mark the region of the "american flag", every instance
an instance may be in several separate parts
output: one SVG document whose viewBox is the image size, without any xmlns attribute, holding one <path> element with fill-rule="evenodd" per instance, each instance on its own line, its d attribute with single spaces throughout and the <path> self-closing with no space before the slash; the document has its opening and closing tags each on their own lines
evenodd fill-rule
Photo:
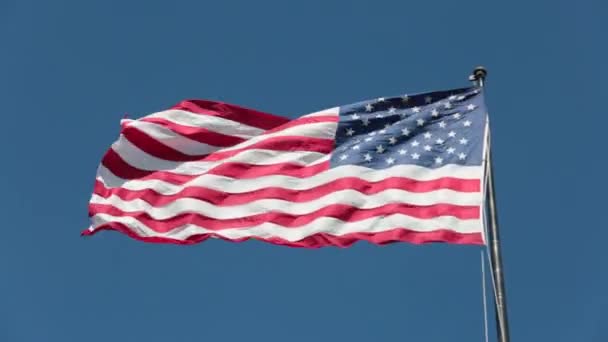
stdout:
<svg viewBox="0 0 608 342">
<path fill-rule="evenodd" d="M 192 244 L 213 237 L 234 241 L 255 239 L 277 244 L 301 247 L 348 246 L 361 239 L 378 245 L 394 242 L 484 244 L 481 214 L 487 120 L 482 90 L 475 87 L 375 99 L 320 111 L 291 120 L 287 118 L 229 104 L 202 100 L 183 101 L 172 108 L 134 120 L 122 120 L 120 137 L 105 154 L 99 167 L 89 209 L 92 224 L 83 234 L 90 235 L 102 230 L 117 230 L 142 241 Z"/>
</svg>

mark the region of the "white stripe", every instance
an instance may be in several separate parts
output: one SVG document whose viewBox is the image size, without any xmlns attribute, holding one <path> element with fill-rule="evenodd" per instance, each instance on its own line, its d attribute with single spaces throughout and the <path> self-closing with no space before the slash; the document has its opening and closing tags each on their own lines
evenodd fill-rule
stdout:
<svg viewBox="0 0 608 342">
<path fill-rule="evenodd" d="M 227 135 L 235 136 L 247 139 L 261 134 L 265 132 L 265 130 L 247 125 L 220 117 L 216 116 L 201 114 L 197 114 L 182 110 L 177 110 L 173 109 L 152 114 L 143 118 L 162 118 L 177 124 L 198 128 L 202 127 L 206 129 Z"/>
<path fill-rule="evenodd" d="M 375 217 L 355 222 L 344 222 L 338 219 L 329 217 L 323 217 L 297 228 L 288 228 L 269 222 L 248 228 L 232 228 L 220 230 L 212 230 L 190 224 L 182 226 L 165 233 L 157 233 L 133 217 L 120 217 L 104 214 L 98 214 L 92 217 L 92 225 L 94 229 L 108 222 L 118 222 L 123 223 L 140 236 L 147 237 L 162 237 L 183 240 L 192 235 L 210 233 L 215 233 L 226 238 L 233 239 L 252 237 L 268 238 L 277 237 L 289 241 L 298 241 L 308 236 L 318 233 L 325 233 L 335 236 L 358 232 L 365 233 L 376 233 L 397 228 L 404 228 L 420 232 L 428 232 L 440 229 L 449 229 L 459 233 L 481 233 L 481 225 L 479 219 L 463 220 L 452 217 L 440 217 L 432 219 L 418 219 L 400 214 L 396 214 L 383 217 Z"/>
<path fill-rule="evenodd" d="M 338 116 L 339 114 L 339 108 L 341 107 L 335 107 L 327 109 L 326 109 L 316 112 L 311 113 L 303 116 L 301 117 L 306 117 L 325 116 Z"/>
<path fill-rule="evenodd" d="M 467 206 L 477 206 L 481 204 L 481 193 L 466 193 L 445 189 L 421 193 L 416 193 L 398 189 L 389 189 L 371 195 L 367 195 L 351 189 L 347 189 L 329 193 L 319 198 L 306 202 L 294 202 L 286 200 L 269 198 L 251 201 L 245 204 L 229 206 L 218 206 L 199 199 L 189 198 L 181 198 L 158 208 L 140 198 L 126 201 L 117 196 L 113 195 L 106 199 L 94 194 L 91 199 L 91 203 L 110 205 L 126 212 L 132 212 L 145 211 L 155 219 L 166 219 L 185 213 L 196 213 L 216 219 L 229 219 L 240 218 L 270 212 L 278 212 L 296 215 L 305 215 L 334 204 L 341 204 L 355 207 L 361 209 L 370 209 L 393 203 L 402 203 L 417 206 L 425 206 L 437 204 L 449 204 Z"/>
<path fill-rule="evenodd" d="M 377 182 L 390 177 L 405 177 L 420 181 L 425 181 L 448 177 L 463 179 L 481 179 L 483 168 L 479 166 L 471 166 L 449 165 L 434 169 L 413 165 L 400 165 L 385 169 L 377 170 L 361 166 L 347 165 L 336 167 L 307 178 L 302 178 L 280 175 L 271 175 L 248 179 L 235 179 L 223 176 L 207 174 L 197 177 L 182 185 L 176 185 L 160 180 L 142 180 L 138 179 L 128 180 L 118 177 L 101 164 L 98 170 L 97 177 L 106 187 L 111 188 L 121 187 L 133 191 L 148 189 L 153 189 L 161 194 L 168 195 L 176 194 L 185 188 L 195 186 L 208 188 L 230 193 L 243 193 L 270 187 L 279 187 L 292 190 L 304 190 L 316 187 L 344 177 L 355 177 L 370 182 Z M 317 162 L 321 162 L 329 158 L 327 157 Z"/>
<path fill-rule="evenodd" d="M 234 146 L 222 149 L 222 152 L 244 148 L 260 142 L 261 141 L 271 138 L 283 136 L 290 136 L 307 137 L 325 139 L 334 139 L 338 123 L 336 122 L 319 122 L 317 123 L 311 123 L 298 125 L 281 130 L 276 132 L 264 134 L 250 139 Z"/>
<path fill-rule="evenodd" d="M 190 155 L 205 155 L 219 150 L 221 147 L 211 145 L 192 140 L 179 134 L 164 126 L 154 123 L 142 121 L 131 121 L 128 125 L 129 127 L 133 127 L 145 133 L 151 137 L 165 145 L 185 154 Z"/>
<path fill-rule="evenodd" d="M 254 165 L 269 165 L 288 162 L 303 165 L 307 165 L 327 156 L 326 154 L 316 152 L 298 151 L 278 151 L 257 149 L 245 150 L 225 159 L 210 162 L 202 161 L 176 162 L 158 158 L 148 154 L 133 144 L 122 134 L 118 140 L 112 145 L 112 149 L 118 154 L 130 165 L 141 170 L 155 171 L 162 170 L 170 171 L 177 174 L 188 175 L 200 175 L 223 163 L 230 162 L 237 162 L 248 163 Z"/>
</svg>

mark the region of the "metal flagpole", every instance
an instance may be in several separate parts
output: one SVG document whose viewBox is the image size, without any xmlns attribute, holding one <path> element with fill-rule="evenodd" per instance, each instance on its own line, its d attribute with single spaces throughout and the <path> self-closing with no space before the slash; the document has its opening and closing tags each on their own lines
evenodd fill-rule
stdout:
<svg viewBox="0 0 608 342">
<path fill-rule="evenodd" d="M 506 300 L 500 242 L 499 229 L 498 224 L 494 182 L 493 169 L 493 165 L 491 157 L 491 146 L 488 146 L 486 163 L 488 180 L 486 185 L 487 187 L 487 195 L 486 208 L 489 215 L 489 221 L 490 225 L 489 230 L 489 244 L 491 259 L 492 274 L 495 281 L 495 292 L 496 296 L 495 300 L 496 310 L 498 340 L 501 342 L 510 342 L 509 333 Z M 487 72 L 484 67 L 476 67 L 468 79 L 483 89 Z"/>
</svg>

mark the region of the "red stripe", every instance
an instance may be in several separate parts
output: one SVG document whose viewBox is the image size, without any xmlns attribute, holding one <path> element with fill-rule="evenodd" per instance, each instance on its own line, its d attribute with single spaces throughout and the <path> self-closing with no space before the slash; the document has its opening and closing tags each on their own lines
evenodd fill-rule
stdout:
<svg viewBox="0 0 608 342">
<path fill-rule="evenodd" d="M 377 182 L 370 182 L 354 177 L 345 177 L 311 188 L 303 190 L 294 190 L 277 187 L 270 187 L 243 193 L 229 193 L 199 186 L 187 187 L 173 195 L 163 195 L 152 189 L 132 190 L 121 188 L 106 188 L 101 181 L 96 181 L 94 193 L 104 198 L 115 195 L 126 201 L 141 199 L 150 204 L 157 207 L 166 205 L 181 198 L 190 198 L 199 199 L 220 206 L 228 206 L 244 204 L 261 199 L 280 199 L 292 202 L 306 202 L 314 200 L 334 192 L 347 189 L 356 191 L 366 195 L 372 195 L 388 189 L 399 189 L 411 192 L 420 193 L 443 189 L 448 189 L 461 192 L 479 192 L 480 184 L 479 180 L 468 180 L 453 178 L 442 178 L 434 180 L 422 181 L 399 177 L 390 177 Z"/>
<path fill-rule="evenodd" d="M 150 155 L 165 160 L 178 162 L 181 161 L 196 161 L 202 159 L 209 154 L 197 155 L 191 155 L 185 154 L 166 145 L 157 140 L 146 133 L 133 126 L 129 126 L 122 130 L 123 136 L 140 149 Z"/>
<path fill-rule="evenodd" d="M 421 232 L 410 230 L 406 228 L 398 228 L 377 233 L 351 233 L 340 236 L 335 236 L 325 233 L 318 233 L 294 242 L 278 238 L 263 238 L 257 237 L 237 239 L 229 239 L 216 234 L 199 234 L 190 236 L 187 240 L 182 240 L 160 237 L 146 237 L 140 236 L 126 226 L 120 223 L 109 223 L 99 227 L 93 232 L 87 229 L 82 232 L 82 236 L 89 236 L 103 230 L 112 230 L 121 232 L 137 240 L 152 243 L 167 243 L 185 245 L 195 244 L 206 240 L 213 237 L 232 242 L 241 242 L 249 240 L 256 240 L 284 246 L 308 248 L 316 248 L 333 246 L 342 248 L 350 246 L 356 242 L 361 241 L 366 241 L 373 244 L 382 245 L 400 242 L 419 244 L 438 242 L 456 244 L 481 245 L 485 244 L 481 233 L 459 233 L 446 229 L 440 229 L 430 232 Z"/>
<path fill-rule="evenodd" d="M 145 152 L 158 158 L 176 162 L 189 161 L 198 161 L 204 159 L 211 161 L 217 161 L 237 154 L 242 151 L 255 148 L 282 151 L 306 151 L 328 153 L 333 149 L 333 140 L 298 136 L 291 136 L 271 137 L 242 148 L 229 151 L 217 151 L 213 155 L 205 154 L 189 155 L 164 144 L 144 131 L 125 122 L 121 133 L 132 143 Z M 215 133 L 205 129 L 201 129 L 204 135 L 196 137 L 197 128 L 176 125 L 167 120 L 154 118 L 145 118 L 140 120 L 165 126 L 175 132 L 188 138 L 195 137 L 198 141 L 212 146 L 229 147 L 244 141 L 245 139 Z M 307 124 L 325 122 L 335 122 L 339 119 L 335 116 L 316 117 L 297 119 L 276 128 L 272 132 L 278 132 L 290 127 Z M 176 128 L 182 132 L 177 132 L 171 128 Z"/>
<path fill-rule="evenodd" d="M 191 224 L 208 229 L 217 230 L 232 228 L 246 228 L 266 223 L 273 223 L 288 228 L 296 228 L 312 222 L 317 219 L 325 217 L 330 217 L 338 219 L 344 222 L 355 222 L 375 217 L 397 214 L 402 214 L 421 219 L 429 219 L 441 216 L 450 216 L 462 219 L 479 219 L 479 206 L 463 206 L 444 204 L 440 204 L 425 206 L 417 206 L 400 203 L 394 203 L 368 209 L 363 209 L 343 204 L 332 204 L 307 214 L 297 215 L 278 212 L 270 212 L 231 219 L 218 219 L 196 213 L 182 213 L 167 219 L 156 219 L 144 211 L 126 212 L 110 205 L 91 203 L 89 207 L 89 215 L 102 214 L 108 214 L 113 216 L 132 217 L 158 233 L 165 233 L 187 224 Z"/>
<path fill-rule="evenodd" d="M 253 165 L 245 163 L 237 163 L 233 162 L 229 163 L 223 163 L 206 173 L 216 175 L 229 177 L 237 179 L 250 179 L 264 176 L 275 175 L 281 175 L 302 178 L 310 177 L 329 169 L 330 162 L 326 161 L 318 164 L 307 166 L 291 163 L 280 163 L 269 165 Z"/>
<path fill-rule="evenodd" d="M 184 126 L 162 118 L 152 117 L 144 117 L 135 121 L 141 121 L 155 123 L 164 126 L 181 135 L 200 142 L 209 144 L 214 146 L 227 147 L 246 140 L 242 138 L 234 136 L 222 134 L 215 131 L 211 131 L 201 127 Z M 267 131 L 263 134 L 275 133 L 292 127 L 308 124 L 318 123 L 337 122 L 339 121 L 338 116 L 319 116 L 317 117 L 306 117 L 295 119 L 273 129 Z M 124 130 L 132 121 L 126 121 L 121 124 Z M 238 142 L 233 142 L 233 140 L 238 140 Z M 216 143 L 219 139 L 220 143 Z"/>
<path fill-rule="evenodd" d="M 144 118 L 137 120 L 140 121 L 154 123 L 165 127 L 178 134 L 194 141 L 220 147 L 228 147 L 233 146 L 246 140 L 246 139 L 240 137 L 224 134 L 209 130 L 203 127 L 194 127 L 181 125 L 165 119 L 161 118 L 144 117 Z M 123 127 L 128 126 L 127 122 Z"/>
<path fill-rule="evenodd" d="M 272 129 L 290 121 L 290 119 L 283 117 L 267 113 L 226 103 L 206 100 L 187 100 L 179 103 L 170 109 L 174 109 L 183 110 L 194 113 L 216 116 L 224 118 L 251 126 L 266 130 Z"/>
<path fill-rule="evenodd" d="M 330 115 L 326 116 L 304 117 L 298 118 L 266 132 L 265 134 L 273 133 L 287 129 L 293 127 L 303 125 L 316 123 L 337 122 L 339 121 L 339 117 L 336 115 Z"/>
<path fill-rule="evenodd" d="M 148 178 L 156 172 L 152 171 L 142 170 L 132 166 L 122 159 L 122 157 L 111 148 L 110 148 L 102 158 L 102 164 L 106 167 L 115 175 L 121 178 L 126 179 Z M 184 178 L 179 179 L 184 181 Z M 192 176 L 187 176 L 190 178 Z"/>
<path fill-rule="evenodd" d="M 242 179 L 254 178 L 269 175 L 283 175 L 302 178 L 309 177 L 329 169 L 329 160 L 312 166 L 304 166 L 292 163 L 281 163 L 269 165 L 253 165 L 245 163 L 226 162 L 220 164 L 204 174 L 213 174 Z M 154 171 L 142 170 L 134 167 L 129 164 L 119 155 L 112 149 L 107 151 L 102 160 L 102 164 L 107 168 L 115 175 L 126 180 L 130 179 L 151 180 L 149 179 L 159 180 L 178 185 L 183 184 L 202 175 L 186 175 L 178 174 L 167 171 Z"/>
<path fill-rule="evenodd" d="M 230 157 L 247 150 L 257 149 L 277 151 L 295 151 L 314 152 L 326 154 L 330 153 L 334 147 L 334 140 L 301 136 L 278 136 L 265 139 L 251 145 L 238 149 L 226 151 L 221 151 L 215 152 L 206 157 L 204 161 L 218 161 Z"/>
<path fill-rule="evenodd" d="M 281 136 L 268 138 L 248 146 L 242 148 L 225 151 L 220 150 L 209 154 L 189 155 L 169 147 L 135 127 L 131 126 L 123 130 L 123 136 L 133 144 L 146 153 L 157 158 L 175 162 L 196 161 L 219 161 L 251 149 L 260 149 L 278 151 L 300 151 L 315 152 L 327 154 L 333 150 L 334 140 L 299 136 Z"/>
</svg>

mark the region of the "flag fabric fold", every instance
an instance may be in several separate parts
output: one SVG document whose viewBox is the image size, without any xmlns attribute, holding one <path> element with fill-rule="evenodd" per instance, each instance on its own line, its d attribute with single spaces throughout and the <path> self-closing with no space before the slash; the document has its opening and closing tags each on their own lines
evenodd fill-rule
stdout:
<svg viewBox="0 0 608 342">
<path fill-rule="evenodd" d="M 487 117 L 482 91 L 478 88 L 464 88 L 445 91 L 376 99 L 333 108 L 291 119 L 224 103 L 200 100 L 183 101 L 172 108 L 134 120 L 123 119 L 119 137 L 103 157 L 98 170 L 89 209 L 92 225 L 82 233 L 89 236 L 103 230 L 116 230 L 142 241 L 186 244 L 198 243 L 211 237 L 232 241 L 255 239 L 276 244 L 300 247 L 347 246 L 361 240 L 377 244 L 400 242 L 418 243 L 439 242 L 462 244 L 483 244 L 482 206 Z"/>
</svg>

